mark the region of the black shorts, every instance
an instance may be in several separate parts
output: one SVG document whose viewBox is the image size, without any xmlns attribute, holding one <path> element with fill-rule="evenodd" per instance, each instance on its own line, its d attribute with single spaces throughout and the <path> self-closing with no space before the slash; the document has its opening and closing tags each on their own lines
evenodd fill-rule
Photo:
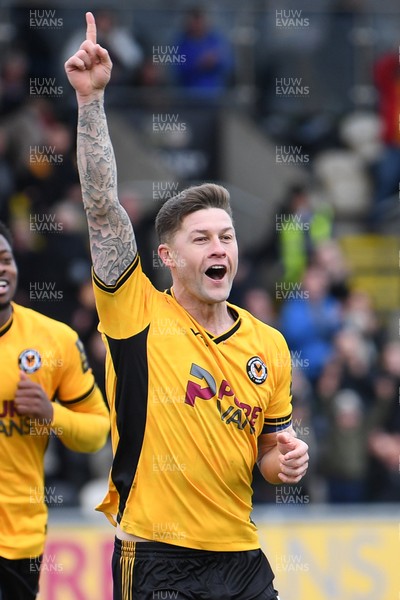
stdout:
<svg viewBox="0 0 400 600">
<path fill-rule="evenodd" d="M 219 552 L 188 549 L 160 542 L 133 542 L 116 539 L 112 561 L 113 581 L 113 600 L 274 600 L 278 598 L 272 583 L 274 575 L 267 559 L 261 550 L 230 552 Z"/>
<path fill-rule="evenodd" d="M 42 556 L 30 559 L 22 559 L 10 560 L 0 556 L 0 600 L 34 600 L 39 590 L 40 564 L 41 566 Z"/>
</svg>

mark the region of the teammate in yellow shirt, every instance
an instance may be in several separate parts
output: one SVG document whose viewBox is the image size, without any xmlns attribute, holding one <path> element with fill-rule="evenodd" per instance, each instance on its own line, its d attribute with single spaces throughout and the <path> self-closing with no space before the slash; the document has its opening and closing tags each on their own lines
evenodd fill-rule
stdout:
<svg viewBox="0 0 400 600">
<path fill-rule="evenodd" d="M 38 591 L 41 560 L 44 547 L 47 523 L 46 491 L 44 485 L 44 456 L 51 433 L 55 433 L 68 449 L 83 452 L 95 452 L 105 444 L 109 430 L 109 414 L 102 395 L 96 384 L 78 335 L 69 326 L 12 302 L 17 286 L 17 267 L 13 256 L 11 235 L 5 225 L 0 223 L 0 449 L 1 461 L 0 482 L 0 600 L 34 600 Z"/>
<path fill-rule="evenodd" d="M 118 201 L 115 162 L 103 106 L 104 89 L 109 80 L 112 66 L 107 51 L 97 44 L 94 16 L 87 12 L 87 39 L 66 64 L 67 75 L 78 96 L 78 161 L 84 205 L 87 213 L 94 272 L 94 285 L 102 335 L 107 348 L 106 369 L 106 390 L 110 407 L 113 455 L 108 494 L 99 507 L 117 527 L 113 561 L 114 600 L 153 600 L 158 597 L 175 597 L 181 600 L 277 600 L 273 584 L 274 573 L 260 548 L 255 526 L 250 519 L 252 470 L 256 461 L 265 479 L 272 483 L 296 483 L 307 472 L 307 445 L 296 437 L 291 425 L 291 360 L 283 335 L 227 301 L 238 264 L 238 252 L 227 189 L 210 183 L 190 188 L 164 203 L 156 219 L 160 259 L 171 270 L 172 287 L 164 293 L 155 289 L 142 271 L 130 220 Z"/>
</svg>

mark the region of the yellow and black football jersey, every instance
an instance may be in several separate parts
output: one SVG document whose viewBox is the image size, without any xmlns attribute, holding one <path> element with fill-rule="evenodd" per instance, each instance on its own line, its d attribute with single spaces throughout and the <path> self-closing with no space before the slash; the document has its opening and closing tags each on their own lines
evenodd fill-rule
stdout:
<svg viewBox="0 0 400 600">
<path fill-rule="evenodd" d="M 285 340 L 278 331 L 259 321 L 246 311 L 230 304 L 229 309 L 235 320 L 231 328 L 217 338 L 205 331 L 175 299 L 172 290 L 161 292 L 155 289 L 141 269 L 138 256 L 132 264 L 113 286 L 106 286 L 94 275 L 94 285 L 101 332 L 107 348 L 106 369 L 106 388 L 111 414 L 111 428 L 114 458 L 109 481 L 109 492 L 99 508 L 115 523 L 114 515 L 124 531 L 145 538 L 191 548 L 219 551 L 251 550 L 259 547 L 256 526 L 250 521 L 252 472 L 257 456 L 257 439 L 260 434 L 284 429 L 291 424 L 291 360 Z"/>
<path fill-rule="evenodd" d="M 12 315 L 0 330 L 0 451 L 1 459 L 0 480 L 0 556 L 10 559 L 26 558 L 39 556 L 43 552 L 47 519 L 47 503 L 54 501 L 47 496 L 53 492 L 44 488 L 44 455 L 51 433 L 58 435 L 65 445 L 73 450 L 88 452 L 98 450 L 105 444 L 109 428 L 109 414 L 101 393 L 95 382 L 82 345 L 76 333 L 66 325 L 32 310 L 13 303 Z M 15 394 L 20 378 L 20 371 L 24 371 L 31 379 L 41 385 L 50 400 L 54 401 L 54 417 L 50 424 L 17 413 L 14 401 Z M 57 501 L 62 503 L 62 497 L 57 496 Z"/>
</svg>

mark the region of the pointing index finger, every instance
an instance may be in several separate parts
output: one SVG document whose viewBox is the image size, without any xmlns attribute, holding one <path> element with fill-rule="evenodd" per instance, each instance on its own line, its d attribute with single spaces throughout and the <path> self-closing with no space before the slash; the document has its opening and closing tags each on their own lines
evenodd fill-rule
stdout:
<svg viewBox="0 0 400 600">
<path fill-rule="evenodd" d="M 92 41 L 95 45 L 97 42 L 97 33 L 95 19 L 92 13 L 87 11 L 86 16 L 87 29 L 86 32 L 86 39 Z"/>
</svg>

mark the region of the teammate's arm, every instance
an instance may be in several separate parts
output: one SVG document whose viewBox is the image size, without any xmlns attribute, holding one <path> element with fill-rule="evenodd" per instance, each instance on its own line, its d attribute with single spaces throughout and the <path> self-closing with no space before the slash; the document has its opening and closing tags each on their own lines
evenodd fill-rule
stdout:
<svg viewBox="0 0 400 600">
<path fill-rule="evenodd" d="M 100 389 L 95 385 L 90 393 L 83 399 L 77 402 L 64 403 L 62 404 L 54 403 L 54 414 L 51 426 L 63 444 L 71 450 L 79 452 L 95 452 L 101 449 L 106 443 L 110 427 L 109 414 Z"/>
<path fill-rule="evenodd" d="M 47 433 L 50 427 L 60 438 L 63 443 L 71 450 L 83 452 L 94 452 L 102 448 L 106 442 L 110 428 L 108 411 L 101 392 L 90 373 L 82 377 L 85 386 L 92 384 L 89 389 L 85 389 L 82 397 L 60 404 L 51 401 L 42 386 L 38 383 L 31 380 L 29 376 L 21 372 L 14 400 L 18 414 L 28 416 L 33 420 L 33 425 Z"/>
<path fill-rule="evenodd" d="M 54 413 L 52 423 L 52 427 L 61 440 L 69 449 L 82 452 L 92 452 L 100 449 L 106 442 L 110 426 L 109 413 L 101 392 L 97 385 L 83 346 L 76 332 L 65 325 L 59 325 L 60 352 L 62 357 L 61 366 L 57 371 L 56 392 L 57 402 L 53 403 Z"/>
<path fill-rule="evenodd" d="M 87 28 L 86 39 L 75 54 L 64 65 L 69 80 L 76 92 L 78 107 L 77 157 L 83 200 L 88 222 L 91 252 L 95 273 L 106 285 L 113 285 L 133 261 L 137 251 L 132 225 L 126 212 L 119 202 L 117 194 L 117 173 L 114 153 L 109 134 L 104 107 L 104 90 L 110 79 L 112 64 L 107 50 L 96 43 L 96 26 L 94 16 L 89 11 L 86 15 Z"/>
<path fill-rule="evenodd" d="M 268 482 L 273 484 L 286 483 L 297 483 L 306 474 L 308 463 L 308 444 L 297 438 L 293 428 L 290 426 L 282 432 L 263 434 L 258 437 L 258 456 L 257 463 L 261 473 Z"/>
</svg>

